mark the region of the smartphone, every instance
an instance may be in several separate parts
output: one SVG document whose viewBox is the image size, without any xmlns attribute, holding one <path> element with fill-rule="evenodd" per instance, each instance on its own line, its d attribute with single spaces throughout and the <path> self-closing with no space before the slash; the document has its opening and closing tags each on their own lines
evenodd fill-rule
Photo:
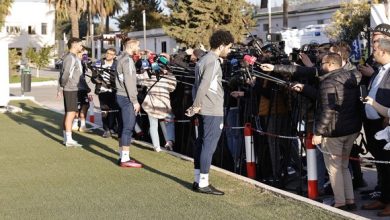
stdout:
<svg viewBox="0 0 390 220">
<path fill-rule="evenodd" d="M 367 89 L 365 85 L 360 85 L 360 95 L 363 100 L 366 98 L 368 94 L 367 93 Z"/>
</svg>

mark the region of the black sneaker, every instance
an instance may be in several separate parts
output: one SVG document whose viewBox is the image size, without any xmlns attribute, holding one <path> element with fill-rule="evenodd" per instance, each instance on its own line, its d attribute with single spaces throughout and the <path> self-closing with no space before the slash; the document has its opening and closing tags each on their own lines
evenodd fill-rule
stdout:
<svg viewBox="0 0 390 220">
<path fill-rule="evenodd" d="M 194 191 L 195 191 L 199 188 L 199 184 L 197 182 L 193 182 L 192 189 Z"/>
<path fill-rule="evenodd" d="M 224 192 L 223 192 L 219 190 L 218 190 L 211 185 L 209 185 L 205 187 L 199 187 L 194 191 L 196 192 L 208 194 L 215 195 L 224 195 Z"/>
<path fill-rule="evenodd" d="M 356 211 L 357 209 L 357 205 L 354 203 L 350 204 L 346 204 L 348 212 L 349 211 Z"/>
</svg>

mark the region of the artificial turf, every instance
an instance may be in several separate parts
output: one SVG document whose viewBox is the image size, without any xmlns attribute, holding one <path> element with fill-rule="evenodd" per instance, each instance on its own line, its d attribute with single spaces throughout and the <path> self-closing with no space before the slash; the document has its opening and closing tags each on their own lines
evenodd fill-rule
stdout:
<svg viewBox="0 0 390 220">
<path fill-rule="evenodd" d="M 60 127 L 62 115 L 40 107 L 30 102 L 15 102 L 11 104 L 23 108 L 23 113 L 8 113 L 0 115 L 0 219 L 193 219 L 344 219 L 337 215 L 301 202 L 281 197 L 218 172 L 211 171 L 210 180 L 215 186 L 226 192 L 225 196 L 213 196 L 191 192 L 193 177 L 192 163 L 162 152 L 158 153 L 143 147 L 131 147 L 130 156 L 144 165 L 142 169 L 120 168 L 116 165 L 117 155 L 117 141 L 113 139 L 105 139 L 96 134 L 73 133 L 74 139 L 83 144 L 83 148 L 67 148 L 62 145 L 62 131 Z"/>
</svg>

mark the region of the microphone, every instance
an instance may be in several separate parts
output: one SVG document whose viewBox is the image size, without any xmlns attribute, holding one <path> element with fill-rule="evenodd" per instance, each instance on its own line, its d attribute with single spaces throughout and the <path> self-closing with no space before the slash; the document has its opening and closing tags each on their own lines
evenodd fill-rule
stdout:
<svg viewBox="0 0 390 220">
<path fill-rule="evenodd" d="M 243 59 L 247 64 L 251 65 L 258 64 L 256 65 L 261 65 L 261 63 L 257 62 L 256 63 L 257 58 L 253 56 L 247 55 L 245 55 Z"/>
<path fill-rule="evenodd" d="M 150 68 L 150 64 L 149 64 L 148 60 L 143 60 L 145 59 L 141 60 L 141 67 L 144 71 L 145 70 Z"/>
<path fill-rule="evenodd" d="M 230 64 L 234 67 L 238 66 L 239 61 L 235 58 L 234 58 L 230 60 Z"/>
</svg>

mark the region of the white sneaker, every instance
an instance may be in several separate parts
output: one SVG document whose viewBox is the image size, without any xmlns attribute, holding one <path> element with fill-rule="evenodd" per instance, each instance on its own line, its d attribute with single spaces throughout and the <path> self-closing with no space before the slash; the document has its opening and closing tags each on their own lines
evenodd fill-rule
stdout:
<svg viewBox="0 0 390 220">
<path fill-rule="evenodd" d="M 78 125 L 72 125 L 72 130 L 74 131 L 78 131 L 79 127 Z"/>
<path fill-rule="evenodd" d="M 173 151 L 173 142 L 171 141 L 167 141 L 164 147 L 169 151 Z"/>
<path fill-rule="evenodd" d="M 375 135 L 375 139 L 380 140 L 387 140 L 385 141 L 390 142 L 390 126 L 387 126 L 386 128 L 382 130 L 377 132 Z"/>
<path fill-rule="evenodd" d="M 72 140 L 70 140 L 66 142 L 65 145 L 67 147 L 82 147 L 82 145 L 78 143 L 79 142 Z"/>
<path fill-rule="evenodd" d="M 390 150 L 390 142 L 386 144 L 383 149 L 386 150 Z"/>
<path fill-rule="evenodd" d="M 159 152 L 161 151 L 161 148 L 160 147 L 156 147 L 155 146 L 154 151 Z"/>
</svg>

